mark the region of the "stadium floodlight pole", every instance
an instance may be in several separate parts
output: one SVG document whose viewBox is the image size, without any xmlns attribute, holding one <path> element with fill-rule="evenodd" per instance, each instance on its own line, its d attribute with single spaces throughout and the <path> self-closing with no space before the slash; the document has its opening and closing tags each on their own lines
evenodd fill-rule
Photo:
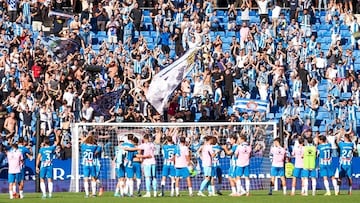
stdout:
<svg viewBox="0 0 360 203">
<path fill-rule="evenodd" d="M 39 110 L 36 114 L 36 119 L 37 117 L 36 124 L 36 140 L 35 153 L 34 158 L 35 156 L 35 163 L 34 161 L 35 167 L 34 167 L 36 170 L 36 156 L 38 155 L 40 147 L 40 114 Z M 35 192 L 40 192 L 40 181 L 39 174 L 35 172 L 36 176 L 35 174 Z"/>
</svg>

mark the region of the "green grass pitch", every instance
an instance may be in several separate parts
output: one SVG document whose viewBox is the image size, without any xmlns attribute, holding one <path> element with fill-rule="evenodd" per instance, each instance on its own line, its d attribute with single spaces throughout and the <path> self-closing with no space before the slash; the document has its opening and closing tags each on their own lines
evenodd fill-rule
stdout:
<svg viewBox="0 0 360 203">
<path fill-rule="evenodd" d="M 147 198 L 141 197 L 125 198 L 113 197 L 113 192 L 107 192 L 101 197 L 94 197 L 84 198 L 84 193 L 54 193 L 52 199 L 41 199 L 41 193 L 36 193 L 24 194 L 26 195 L 24 199 L 16 199 L 10 200 L 7 194 L 0 194 L 0 203 L 13 203 L 17 202 L 22 203 L 36 203 L 40 202 L 49 203 L 113 203 L 117 202 L 126 203 L 223 203 L 227 202 L 232 203 L 232 202 L 255 203 L 343 203 L 348 202 L 350 203 L 359 201 L 360 195 L 360 191 L 354 191 L 351 196 L 343 194 L 338 196 L 323 196 L 324 191 L 317 191 L 317 196 L 299 196 L 301 195 L 292 196 L 288 195 L 284 197 L 280 191 L 274 192 L 272 196 L 268 196 L 266 191 L 252 191 L 249 197 L 244 196 L 240 197 L 229 197 L 227 192 L 223 196 L 213 197 L 199 197 L 195 196 L 190 198 L 184 191 L 180 197 L 171 197 L 167 196 L 165 197 Z M 198 192 L 194 192 L 195 195 Z"/>
</svg>

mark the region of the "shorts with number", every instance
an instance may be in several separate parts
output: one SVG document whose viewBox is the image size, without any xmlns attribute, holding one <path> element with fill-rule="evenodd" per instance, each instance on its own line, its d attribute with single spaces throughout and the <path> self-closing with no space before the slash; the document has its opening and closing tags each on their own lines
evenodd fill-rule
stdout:
<svg viewBox="0 0 360 203">
<path fill-rule="evenodd" d="M 203 172 L 205 177 L 208 177 L 206 176 L 211 177 L 212 175 L 212 167 L 210 166 L 203 166 Z"/>
<path fill-rule="evenodd" d="M 228 176 L 232 178 L 235 178 L 236 176 L 235 171 L 236 173 L 236 166 L 232 165 L 231 164 L 228 172 Z"/>
<path fill-rule="evenodd" d="M 96 167 L 94 166 L 83 166 L 83 174 L 84 178 L 96 177 Z"/>
<path fill-rule="evenodd" d="M 52 179 L 53 177 L 53 167 L 51 166 L 45 166 L 47 167 L 42 167 L 40 168 L 40 172 L 39 177 L 43 179 L 45 178 Z"/>
<path fill-rule="evenodd" d="M 152 165 L 144 165 L 144 170 L 143 168 L 144 172 L 144 176 L 147 177 L 156 177 L 156 165 L 154 164 L 150 164 Z"/>
<path fill-rule="evenodd" d="M 320 177 L 333 177 L 335 174 L 335 172 L 332 166 L 330 165 L 320 165 L 319 173 Z"/>
<path fill-rule="evenodd" d="M 162 174 L 163 177 L 175 177 L 175 169 L 173 165 L 163 165 Z"/>
<path fill-rule="evenodd" d="M 308 170 L 310 169 L 303 169 L 302 173 L 302 177 L 305 178 L 317 178 L 317 174 L 316 169 Z"/>
<path fill-rule="evenodd" d="M 8 174 L 8 183 L 19 183 L 20 181 L 19 177 L 19 173 L 15 173 L 17 174 Z"/>
<path fill-rule="evenodd" d="M 293 173 L 292 175 L 296 178 L 301 178 L 302 177 L 302 173 L 303 169 L 301 168 L 294 168 Z"/>
<path fill-rule="evenodd" d="M 125 176 L 125 169 L 123 165 L 121 165 L 117 168 L 116 169 L 116 178 L 119 179 L 120 178 L 124 178 Z"/>
<path fill-rule="evenodd" d="M 139 162 L 133 162 L 133 165 L 134 173 L 137 179 L 141 179 L 142 175 L 141 170 L 141 163 Z"/>
<path fill-rule="evenodd" d="M 176 177 L 181 178 L 186 178 L 190 176 L 189 170 L 186 166 L 185 168 L 177 168 L 175 169 L 176 173 Z"/>
<path fill-rule="evenodd" d="M 214 179 L 215 178 L 222 176 L 222 171 L 220 167 L 218 166 L 213 166 L 211 170 L 211 175 Z"/>
<path fill-rule="evenodd" d="M 340 178 L 347 177 L 352 177 L 352 170 L 351 165 L 340 165 L 339 168 L 339 176 Z"/>
<path fill-rule="evenodd" d="M 249 166 L 243 166 L 245 167 L 237 166 L 236 167 L 235 172 L 235 176 L 238 177 L 243 177 L 241 176 L 248 177 L 249 177 L 250 172 L 249 171 Z"/>
<path fill-rule="evenodd" d="M 285 167 L 273 167 L 275 166 L 271 167 L 270 176 L 274 177 L 278 176 L 283 177 L 285 173 L 284 168 Z"/>
</svg>

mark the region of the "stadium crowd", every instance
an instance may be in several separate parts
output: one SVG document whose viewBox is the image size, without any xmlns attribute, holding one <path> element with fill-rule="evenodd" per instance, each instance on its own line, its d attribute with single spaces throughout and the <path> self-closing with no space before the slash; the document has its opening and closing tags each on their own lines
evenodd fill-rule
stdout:
<svg viewBox="0 0 360 203">
<path fill-rule="evenodd" d="M 30 147 L 36 142 L 35 137 L 36 122 L 40 120 L 40 137 L 54 138 L 56 134 L 61 136 L 59 153 L 62 158 L 71 158 L 71 144 L 70 123 L 75 122 L 163 122 L 171 121 L 186 122 L 196 121 L 201 122 L 221 121 L 244 122 L 275 120 L 283 120 L 287 140 L 286 145 L 290 150 L 299 136 L 318 136 L 325 133 L 336 152 L 335 139 L 346 131 L 350 131 L 351 139 L 357 144 L 357 113 L 359 102 L 359 74 L 354 53 L 358 50 L 357 34 L 359 30 L 356 16 L 357 4 L 353 8 L 352 1 L 297 1 L 277 2 L 264 0 L 252 1 L 247 0 L 229 1 L 228 8 L 216 9 L 218 2 L 208 1 L 131 1 L 75 1 L 71 3 L 63 1 L 49 1 L 7 0 L 0 3 L 0 72 L 1 84 L 0 127 L 3 145 L 14 142 L 21 136 Z M 183 81 L 189 88 L 180 88 L 174 92 L 164 112 L 156 112 L 146 100 L 145 96 L 154 75 L 177 59 L 187 50 L 198 45 L 203 47 L 197 55 L 195 70 Z M 251 112 L 231 108 L 238 98 L 260 99 L 269 101 L 269 110 L 265 112 Z M 102 95 L 124 89 L 121 97 L 105 116 L 93 108 L 93 103 L 101 101 Z M 79 50 L 69 53 L 65 45 L 56 51 L 43 40 L 49 35 L 71 40 L 79 46 Z M 117 143 L 116 138 L 103 131 L 99 133 L 103 143 Z M 318 32 L 322 25 L 327 29 L 329 41 L 324 41 Z M 69 19 L 67 7 L 73 7 L 74 17 Z M 152 9 L 140 9 L 147 5 Z"/>
</svg>

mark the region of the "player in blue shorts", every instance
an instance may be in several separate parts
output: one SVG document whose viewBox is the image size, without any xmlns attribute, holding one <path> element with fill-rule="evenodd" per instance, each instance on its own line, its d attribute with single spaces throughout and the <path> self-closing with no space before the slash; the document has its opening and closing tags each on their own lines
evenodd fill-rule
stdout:
<svg viewBox="0 0 360 203">
<path fill-rule="evenodd" d="M 237 194 L 242 195 L 246 194 L 246 196 L 249 196 L 250 186 L 250 181 L 249 177 L 250 169 L 250 163 L 251 151 L 252 151 L 251 147 L 247 141 L 247 139 L 246 135 L 240 135 L 239 140 L 239 144 L 234 154 L 235 155 L 237 159 L 236 164 L 235 177 L 236 175 L 236 184 L 238 189 L 240 189 L 237 193 Z M 243 176 L 245 180 L 245 193 L 242 192 L 240 188 L 242 187 L 241 180 Z"/>
<path fill-rule="evenodd" d="M 164 191 L 166 180 L 166 179 L 168 176 L 171 180 L 171 191 L 170 196 L 174 196 L 175 184 L 175 176 L 174 159 L 175 151 L 176 147 L 171 136 L 166 137 L 166 143 L 163 147 L 162 152 L 164 161 L 163 162 L 162 174 L 161 187 L 161 196 L 164 196 Z"/>
<path fill-rule="evenodd" d="M 224 150 L 226 155 L 230 155 L 231 156 L 230 161 L 230 167 L 228 173 L 228 177 L 231 188 L 231 192 L 230 196 L 237 196 L 236 181 L 235 176 L 236 160 L 236 156 L 234 156 L 234 152 L 236 151 L 238 145 L 237 144 L 237 136 L 235 135 L 231 135 L 230 138 L 230 144 L 229 146 L 223 145 L 225 146 L 222 146 Z M 246 192 L 245 191 L 242 187 L 242 192 Z M 239 189 L 240 191 L 240 188 Z"/>
<path fill-rule="evenodd" d="M 334 170 L 332 166 L 332 147 L 330 143 L 327 143 L 327 137 L 323 135 L 319 137 L 319 144 L 317 147 L 317 151 L 319 162 L 319 173 L 320 177 L 323 177 L 324 185 L 326 191 L 325 196 L 330 196 L 331 194 L 330 189 L 329 182 L 328 178 L 331 178 L 334 189 L 336 196 L 338 193 L 338 185 L 334 175 Z"/>
<path fill-rule="evenodd" d="M 8 163 L 8 175 L 9 191 L 10 199 L 13 199 L 15 195 L 16 199 L 17 198 L 16 194 L 16 190 L 12 191 L 15 186 L 15 190 L 16 189 L 16 185 L 19 181 L 19 177 L 23 163 L 23 158 L 22 154 L 18 149 L 18 145 L 16 144 L 12 144 L 12 146 L 6 154 Z"/>
<path fill-rule="evenodd" d="M 60 140 L 58 135 L 56 135 L 56 140 L 55 142 L 51 147 L 49 137 L 45 137 L 36 160 L 36 172 L 39 173 L 40 183 L 40 188 L 42 192 L 42 197 L 43 199 L 47 197 L 46 192 L 45 178 L 47 179 L 48 185 L 48 193 L 49 191 L 48 197 L 50 198 L 52 197 L 53 187 L 53 181 L 52 183 L 53 175 L 53 163 L 52 163 L 55 156 L 55 151 L 58 144 Z"/>
<path fill-rule="evenodd" d="M 97 146 L 94 159 L 95 173 L 95 180 L 99 189 L 99 191 L 98 196 L 102 196 L 104 191 L 103 187 L 99 178 L 101 170 L 101 164 L 100 160 L 102 151 L 102 147 L 100 145 L 96 144 Z"/>
<path fill-rule="evenodd" d="M 348 194 L 351 195 L 352 193 L 352 163 L 353 153 L 355 150 L 354 142 L 353 144 L 350 139 L 349 134 L 345 134 L 344 137 L 344 141 L 338 143 L 338 146 L 340 150 L 339 170 L 339 179 L 338 184 L 340 187 L 342 178 L 347 178 L 348 180 L 349 187 Z"/>
<path fill-rule="evenodd" d="M 134 151 L 134 155 L 133 164 L 134 175 L 136 180 L 137 196 L 141 197 L 141 187 L 142 169 L 141 165 L 142 161 L 142 159 L 137 156 L 140 155 L 139 151 Z M 133 138 L 133 143 L 135 146 L 136 148 L 139 144 L 139 139 L 136 137 Z"/>
<path fill-rule="evenodd" d="M 136 152 L 132 151 L 126 151 L 125 154 L 124 164 L 125 168 L 126 178 L 126 182 L 125 186 L 124 195 L 127 195 L 131 197 L 133 196 L 134 182 L 133 180 L 134 176 L 134 170 L 133 163 Z M 122 144 L 122 147 L 125 148 L 133 148 L 135 147 L 133 139 L 135 138 L 133 134 L 128 134 L 127 137 L 127 141 Z"/>
<path fill-rule="evenodd" d="M 296 185 L 297 179 L 301 179 L 302 181 L 302 174 L 304 163 L 304 159 L 303 161 L 304 155 L 304 138 L 300 137 L 298 139 L 298 146 L 293 149 L 292 156 L 293 157 L 295 158 L 295 167 L 293 171 L 292 188 L 291 194 L 292 196 L 295 195 Z M 302 182 L 302 192 L 300 193 L 303 193 L 304 189 L 303 184 Z"/>
<path fill-rule="evenodd" d="M 22 153 L 23 157 L 23 161 L 24 163 L 22 166 L 21 172 L 19 175 L 19 193 L 21 200 L 24 196 L 23 191 L 24 186 L 25 174 L 25 170 L 26 168 L 25 163 L 27 159 L 27 158 L 32 159 L 32 151 L 31 147 L 26 147 L 26 145 L 24 143 L 25 141 L 23 137 L 20 137 L 18 140 L 18 150 Z M 14 191 L 16 191 L 15 189 Z"/>
<path fill-rule="evenodd" d="M 83 173 L 84 183 L 85 197 L 89 197 L 89 179 L 91 179 L 91 186 L 92 196 L 95 197 L 96 195 L 96 168 L 95 161 L 94 161 L 97 151 L 98 146 L 95 144 L 95 140 L 92 134 L 92 132 L 90 132 L 88 136 L 84 138 L 80 146 L 82 159 L 82 163 Z"/>
<path fill-rule="evenodd" d="M 189 168 L 191 160 L 191 154 L 189 149 L 187 145 L 186 146 L 186 141 L 185 137 L 180 137 L 180 144 L 176 146 L 175 155 L 175 163 L 176 179 L 175 188 L 176 196 L 180 195 L 179 191 L 179 187 L 180 179 L 184 178 L 187 182 L 188 192 L 189 190 L 189 196 L 193 196 L 192 185 L 191 179 L 190 177 Z"/>
<path fill-rule="evenodd" d="M 125 152 L 121 147 L 123 143 L 123 140 L 119 140 L 119 145 L 115 147 L 115 156 L 113 162 L 113 163 L 115 166 L 116 177 L 118 180 L 116 187 L 114 196 L 116 197 L 120 197 L 124 196 L 124 192 L 125 176 L 125 169 L 124 164 Z"/>
<path fill-rule="evenodd" d="M 212 173 L 211 186 L 209 190 L 213 196 L 222 195 L 222 194 L 219 187 L 216 187 L 217 184 L 220 185 L 222 184 L 222 170 L 221 168 L 219 158 L 220 160 L 220 154 L 223 149 L 222 148 L 218 143 L 218 141 L 216 137 L 212 137 L 212 147 L 214 152 L 214 156 L 212 162 Z M 217 183 L 215 183 L 215 179 L 217 179 Z"/>
</svg>

